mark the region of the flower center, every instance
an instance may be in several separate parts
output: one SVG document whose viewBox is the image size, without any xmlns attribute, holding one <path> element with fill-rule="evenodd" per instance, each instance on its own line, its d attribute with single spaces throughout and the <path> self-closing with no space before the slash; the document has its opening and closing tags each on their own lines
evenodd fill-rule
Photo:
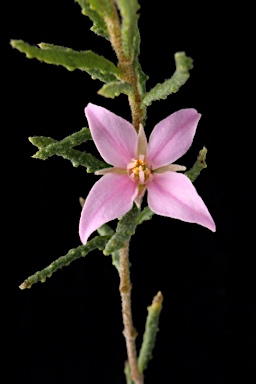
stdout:
<svg viewBox="0 0 256 384">
<path fill-rule="evenodd" d="M 153 176 L 151 172 L 151 167 L 146 162 L 144 158 L 144 155 L 140 155 L 138 159 L 133 159 L 127 166 L 127 172 L 131 180 L 139 182 L 141 184 L 146 184 L 147 182 L 152 180 Z"/>
</svg>

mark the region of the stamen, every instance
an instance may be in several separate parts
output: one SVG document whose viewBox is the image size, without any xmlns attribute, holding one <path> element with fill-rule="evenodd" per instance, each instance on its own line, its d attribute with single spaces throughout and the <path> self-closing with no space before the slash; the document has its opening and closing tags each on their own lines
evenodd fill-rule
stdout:
<svg viewBox="0 0 256 384">
<path fill-rule="evenodd" d="M 127 169 L 132 169 L 134 166 L 134 161 L 129 163 L 128 162 Z"/>
<path fill-rule="evenodd" d="M 141 184 L 143 184 L 145 181 L 145 174 L 143 170 L 141 168 L 139 171 L 139 179 Z"/>
<path fill-rule="evenodd" d="M 127 168 L 127 172 L 132 181 L 136 181 L 141 185 L 143 185 L 147 183 L 147 181 L 152 180 L 153 177 L 151 173 L 151 169 L 150 166 L 146 163 L 144 155 L 139 155 L 139 159 L 133 159 L 132 162 L 128 163 Z"/>
</svg>

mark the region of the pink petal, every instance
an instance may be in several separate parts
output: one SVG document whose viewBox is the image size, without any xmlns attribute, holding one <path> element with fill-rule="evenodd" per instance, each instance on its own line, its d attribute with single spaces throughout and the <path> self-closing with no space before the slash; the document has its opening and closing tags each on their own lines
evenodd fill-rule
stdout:
<svg viewBox="0 0 256 384">
<path fill-rule="evenodd" d="M 172 114 L 157 124 L 151 134 L 149 140 L 148 154 L 147 158 L 149 162 L 151 162 L 153 169 L 172 163 L 185 154 L 191 145 L 195 134 L 198 122 L 201 116 L 195 109 L 183 109 Z"/>
<path fill-rule="evenodd" d="M 94 142 L 103 159 L 108 163 L 117 167 L 126 168 L 127 163 L 137 155 L 138 136 L 132 124 L 126 120 L 102 107 L 89 103 L 85 109 L 85 113 Z"/>
<path fill-rule="evenodd" d="M 88 237 L 98 228 L 105 223 L 121 216 L 127 212 L 132 208 L 133 202 L 137 194 L 137 183 L 131 181 L 127 175 L 116 174 L 114 173 L 109 173 L 100 178 L 94 185 L 85 201 L 81 215 L 79 226 L 79 231 L 80 239 L 84 245 L 87 241 Z"/>
<path fill-rule="evenodd" d="M 214 232 L 216 229 L 215 224 L 206 206 L 189 179 L 185 175 L 173 172 L 168 172 L 160 174 L 154 174 L 153 180 L 147 184 L 148 194 L 148 204 L 151 210 L 160 215 L 182 220 L 182 221 L 200 224 Z"/>
</svg>

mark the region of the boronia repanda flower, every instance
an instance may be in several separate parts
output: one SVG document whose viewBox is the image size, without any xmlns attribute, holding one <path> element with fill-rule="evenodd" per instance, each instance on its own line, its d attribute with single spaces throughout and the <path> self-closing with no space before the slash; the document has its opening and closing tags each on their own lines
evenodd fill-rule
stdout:
<svg viewBox="0 0 256 384">
<path fill-rule="evenodd" d="M 105 161 L 114 166 L 96 172 L 97 175 L 103 175 L 93 186 L 86 199 L 80 219 L 79 232 L 82 243 L 86 243 L 89 236 L 98 228 L 105 223 L 123 215 L 131 209 L 134 202 L 139 206 L 147 189 L 149 208 L 158 215 L 166 216 L 187 222 L 199 224 L 213 231 L 217 228 L 206 206 L 187 176 L 177 172 L 186 170 L 184 166 L 173 164 L 176 160 L 186 153 L 192 143 L 196 130 L 201 115 L 194 109 L 182 109 L 170 115 L 156 125 L 151 134 L 148 143 L 142 124 L 137 134 L 131 123 L 102 107 L 89 103 L 85 110 L 86 115 L 94 142 L 100 154 Z"/>
</svg>

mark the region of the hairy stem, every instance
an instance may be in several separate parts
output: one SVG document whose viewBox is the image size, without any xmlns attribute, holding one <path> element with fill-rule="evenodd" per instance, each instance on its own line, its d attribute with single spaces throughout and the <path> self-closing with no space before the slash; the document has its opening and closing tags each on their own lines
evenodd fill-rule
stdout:
<svg viewBox="0 0 256 384">
<path fill-rule="evenodd" d="M 119 273 L 120 277 L 120 290 L 122 309 L 122 313 L 124 328 L 123 334 L 125 338 L 129 365 L 132 379 L 135 384 L 143 384 L 143 377 L 138 369 L 137 354 L 135 341 L 137 333 L 133 325 L 131 303 L 131 285 L 129 267 L 129 241 L 127 241 L 124 247 L 119 251 L 120 257 Z M 104 18 L 107 26 L 112 46 L 116 54 L 118 61 L 118 67 L 121 71 L 122 80 L 129 83 L 133 86 L 133 93 L 128 97 L 132 118 L 132 124 L 138 133 L 140 124 L 143 122 L 144 115 L 144 111 L 141 107 L 141 97 L 138 88 L 137 76 L 133 66 L 133 55 L 129 58 L 126 57 L 123 50 L 120 20 L 114 1 L 112 1 L 113 11 L 113 16 L 110 18 L 106 17 Z"/>
<path fill-rule="evenodd" d="M 129 243 L 127 242 L 124 248 L 120 249 L 120 265 L 119 269 L 120 279 L 120 290 L 122 306 L 122 315 L 123 319 L 124 329 L 123 333 L 125 338 L 129 364 L 131 373 L 131 378 L 135 384 L 143 384 L 143 377 L 138 369 L 137 356 L 135 341 L 137 333 L 133 325 L 131 305 L 131 285 L 129 269 Z"/>
<path fill-rule="evenodd" d="M 121 71 L 122 75 L 122 80 L 129 83 L 133 86 L 133 94 L 129 95 L 128 98 L 131 111 L 132 119 L 132 123 L 134 127 L 137 132 L 139 131 L 139 126 L 143 121 L 145 113 L 144 109 L 141 106 L 141 98 L 138 87 L 138 83 L 137 76 L 134 69 L 133 62 L 134 58 L 132 54 L 130 58 L 127 58 L 125 55 L 123 49 L 121 33 L 121 28 L 119 16 L 115 5 L 113 0 L 113 15 L 111 18 L 107 16 L 104 18 L 107 26 L 112 46 L 117 56 L 118 60 L 118 67 Z"/>
</svg>

